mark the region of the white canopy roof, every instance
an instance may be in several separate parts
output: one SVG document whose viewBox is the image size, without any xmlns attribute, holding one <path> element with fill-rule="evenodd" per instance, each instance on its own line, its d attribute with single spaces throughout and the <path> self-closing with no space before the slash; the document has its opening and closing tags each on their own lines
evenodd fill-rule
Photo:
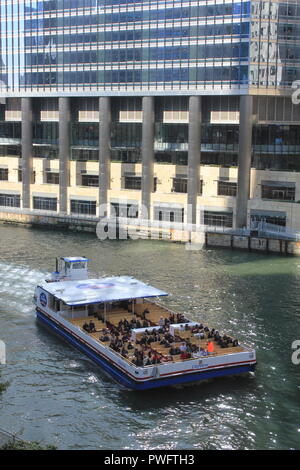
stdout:
<svg viewBox="0 0 300 470">
<path fill-rule="evenodd" d="M 72 281 L 65 281 L 46 283 L 41 286 L 44 290 L 71 306 L 114 301 L 121 300 L 125 300 L 148 297 L 164 296 L 168 294 L 129 276 L 122 276 L 118 277 L 111 277 L 96 279 L 92 279 Z"/>
</svg>

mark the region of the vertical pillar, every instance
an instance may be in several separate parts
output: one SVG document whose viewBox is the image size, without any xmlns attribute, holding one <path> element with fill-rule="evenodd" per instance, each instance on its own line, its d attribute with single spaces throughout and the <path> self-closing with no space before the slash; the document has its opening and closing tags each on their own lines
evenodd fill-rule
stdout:
<svg viewBox="0 0 300 470">
<path fill-rule="evenodd" d="M 236 228 L 242 228 L 247 226 L 247 216 L 248 202 L 250 191 L 251 160 L 252 140 L 253 114 L 253 100 L 252 96 L 240 96 L 240 110 L 239 133 L 239 143 L 238 166 L 238 182 L 237 187 L 236 210 Z"/>
<path fill-rule="evenodd" d="M 68 194 L 67 190 L 70 183 L 70 124 L 71 120 L 70 105 L 70 98 L 65 97 L 63 98 L 59 98 L 59 205 L 61 213 L 67 213 L 68 201 Z"/>
<path fill-rule="evenodd" d="M 108 193 L 108 189 L 110 188 L 110 184 L 111 148 L 111 99 L 108 97 L 100 97 L 99 102 L 99 205 L 101 206 L 100 215 L 101 216 L 107 215 Z"/>
<path fill-rule="evenodd" d="M 22 206 L 24 209 L 30 208 L 30 187 L 32 175 L 33 168 L 32 151 L 32 98 L 21 98 L 21 112 L 22 116 L 21 131 L 22 141 L 21 145 L 22 149 Z"/>
<path fill-rule="evenodd" d="M 142 100 L 143 119 L 142 128 L 142 199 L 141 197 L 142 206 L 140 214 L 141 218 L 150 219 L 151 201 L 151 192 L 153 192 L 154 180 L 154 126 L 155 122 L 154 101 L 154 97 L 150 96 L 145 96 Z"/>
<path fill-rule="evenodd" d="M 188 223 L 194 224 L 196 223 L 197 205 L 197 197 L 199 189 L 200 179 L 199 171 L 200 165 L 201 141 L 201 122 L 202 118 L 201 107 L 201 96 L 189 96 L 189 117 L 188 140 L 188 178 L 187 191 L 188 213 Z"/>
</svg>

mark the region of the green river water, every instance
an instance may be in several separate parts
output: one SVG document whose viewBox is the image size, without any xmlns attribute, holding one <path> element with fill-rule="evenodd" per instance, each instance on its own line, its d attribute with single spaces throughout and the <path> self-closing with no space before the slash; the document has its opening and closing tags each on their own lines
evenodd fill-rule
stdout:
<svg viewBox="0 0 300 470">
<path fill-rule="evenodd" d="M 9 381 L 7 389 L 0 396 L 0 427 L 19 435 L 23 439 L 41 441 L 61 449 L 168 449 L 300 449 L 300 366 L 292 362 L 292 342 L 300 339 L 300 258 L 257 254 L 239 251 L 215 250 L 188 251 L 184 244 L 172 244 L 160 241 L 100 241 L 92 234 L 53 231 L 1 225 L 0 230 L 0 339 L 6 342 L 7 364 L 0 367 L 0 382 Z M 258 364 L 255 374 L 219 379 L 180 389 L 160 389 L 149 392 L 137 392 L 124 390 L 83 355 L 57 338 L 36 322 L 32 296 L 36 284 L 55 268 L 55 256 L 86 256 L 91 259 L 90 275 L 94 277 L 106 275 L 131 275 L 170 293 L 163 301 L 170 308 L 234 336 L 256 348 Z"/>
</svg>

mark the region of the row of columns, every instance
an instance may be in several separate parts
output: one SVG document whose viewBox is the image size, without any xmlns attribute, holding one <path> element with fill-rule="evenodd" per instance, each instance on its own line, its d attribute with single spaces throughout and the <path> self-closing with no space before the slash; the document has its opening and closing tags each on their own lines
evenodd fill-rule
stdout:
<svg viewBox="0 0 300 470">
<path fill-rule="evenodd" d="M 247 213 L 250 185 L 252 134 L 253 117 L 252 96 L 240 96 L 239 154 L 238 159 L 238 186 L 236 204 L 236 227 L 241 228 L 247 226 Z M 188 156 L 188 174 L 187 199 L 189 211 L 188 216 L 188 223 L 196 223 L 197 199 L 199 188 L 199 171 L 201 159 L 201 146 L 202 100 L 201 96 L 189 96 Z M 140 216 L 145 219 L 150 213 L 151 197 L 154 181 L 154 129 L 155 119 L 154 96 L 147 96 L 142 99 L 143 120 L 142 127 L 142 192 L 141 196 L 142 210 L 145 209 L 145 213 L 141 212 Z M 71 120 L 70 97 L 59 98 L 59 193 L 60 213 L 67 213 L 67 192 L 70 179 L 70 127 Z M 110 162 L 111 106 L 109 97 L 99 97 L 99 200 L 102 207 L 106 207 L 108 202 L 108 190 L 110 186 Z M 32 123 L 33 115 L 31 98 L 22 98 L 22 192 L 23 208 L 30 208 L 30 187 L 33 164 L 32 153 Z M 106 215 L 104 210 L 100 215 Z"/>
</svg>

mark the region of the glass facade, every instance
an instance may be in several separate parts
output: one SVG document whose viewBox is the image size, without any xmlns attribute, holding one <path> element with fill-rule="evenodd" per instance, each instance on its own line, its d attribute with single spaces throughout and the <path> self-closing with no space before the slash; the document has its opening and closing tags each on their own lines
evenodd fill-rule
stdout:
<svg viewBox="0 0 300 470">
<path fill-rule="evenodd" d="M 198 195 L 207 209 L 203 214 L 205 225 L 232 227 L 237 219 L 241 191 L 237 189 L 237 181 L 241 184 L 240 171 L 246 158 L 252 188 L 242 188 L 263 205 L 299 201 L 300 141 L 300 106 L 291 101 L 291 84 L 300 77 L 300 3 L 295 0 L 53 0 L 0 0 L 0 168 L 0 178 L 3 191 L 17 191 L 13 185 L 22 182 L 18 187 L 22 207 L 66 213 L 95 215 L 102 199 L 120 214 L 128 213 L 128 206 L 117 202 L 126 194 L 133 200 L 148 200 L 155 220 L 183 220 L 182 206 L 190 199 L 196 207 Z M 245 99 L 251 104 L 252 123 L 246 123 L 240 110 L 244 109 Z M 240 137 L 244 133 L 252 134 L 252 140 L 245 152 Z M 3 196 L 3 205 L 17 204 L 19 200 Z M 29 187 L 34 184 L 60 186 L 47 189 Z M 174 212 L 169 206 L 171 199 L 180 205 Z M 276 178 L 266 174 L 262 176 L 261 171 L 276 172 Z M 234 208 L 227 211 L 228 196 Z M 199 129 L 193 130 L 195 120 L 199 120 Z M 245 205 L 242 212 L 249 214 L 250 207 Z M 199 106 L 199 113 L 195 109 L 195 98 Z"/>
<path fill-rule="evenodd" d="M 209 0 L 159 0 L 133 1 L 97 0 L 73 1 L 2 0 L 0 6 L 1 29 L 0 42 L 0 89 L 4 92 L 23 91 L 111 91 L 176 90 L 226 89 L 253 86 L 271 87 L 290 86 L 292 82 L 300 77 L 300 5 L 296 0 L 279 2 L 252 0 L 213 1 Z"/>
<path fill-rule="evenodd" d="M 3 91 L 28 91 L 49 90 L 53 91 L 86 90 L 129 90 L 136 91 L 150 89 L 197 89 L 208 85 L 212 88 L 221 86 L 238 88 L 247 85 L 249 80 L 250 19 L 250 1 L 240 0 L 225 2 L 172 0 L 168 1 L 126 1 L 104 0 L 67 1 L 3 0 L 0 7 L 1 23 L 0 61 L 1 69 L 0 83 Z"/>
<path fill-rule="evenodd" d="M 251 33 L 250 44 L 250 74 L 249 81 L 251 85 L 266 87 L 289 87 L 293 81 L 300 78 L 300 31 L 299 27 L 300 13 L 300 4 L 296 1 L 275 2 L 269 1 L 251 1 L 251 25 L 250 29 Z"/>
</svg>

